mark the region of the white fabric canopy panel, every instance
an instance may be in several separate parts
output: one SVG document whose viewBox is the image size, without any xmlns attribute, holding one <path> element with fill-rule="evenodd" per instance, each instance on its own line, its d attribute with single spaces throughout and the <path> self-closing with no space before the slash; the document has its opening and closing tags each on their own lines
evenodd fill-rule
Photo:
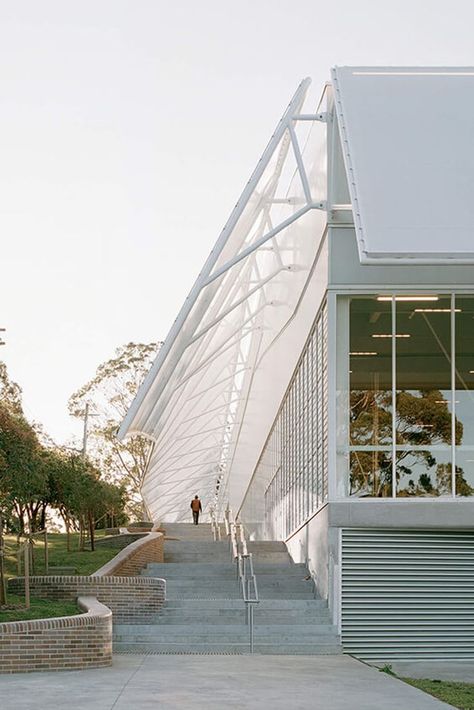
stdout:
<svg viewBox="0 0 474 710">
<path fill-rule="evenodd" d="M 310 81 L 305 79 L 296 92 L 181 310 L 157 358 L 119 431 L 119 437 L 140 432 L 154 440 L 154 448 L 142 491 L 146 503 L 155 520 L 179 521 L 189 518 L 189 500 L 197 492 L 206 502 L 223 507 L 225 501 L 242 493 L 253 471 L 251 461 L 236 471 L 236 451 L 244 431 L 247 447 L 257 459 L 309 328 L 314 313 L 309 314 L 296 335 L 293 328 L 291 347 L 282 358 L 281 341 L 299 306 L 315 264 L 326 222 L 326 115 L 317 111 L 304 113 L 303 107 Z M 243 420 L 256 421 L 250 433 Z M 254 394 L 269 392 L 263 400 Z"/>
<path fill-rule="evenodd" d="M 339 67 L 332 70 L 335 104 L 354 215 L 361 262 L 394 263 L 408 262 L 433 263 L 474 262 L 474 142 L 472 138 L 474 119 L 474 68 L 393 68 Z"/>
</svg>

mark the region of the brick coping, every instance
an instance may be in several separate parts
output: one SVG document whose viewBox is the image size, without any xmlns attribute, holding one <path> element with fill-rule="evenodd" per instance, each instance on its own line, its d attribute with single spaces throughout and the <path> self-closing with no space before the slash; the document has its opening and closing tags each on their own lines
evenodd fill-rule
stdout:
<svg viewBox="0 0 474 710">
<path fill-rule="evenodd" d="M 79 596 L 77 599 L 78 606 L 83 609 L 83 613 L 61 617 L 51 617 L 38 619 L 4 622 L 0 622 L 0 635 L 3 633 L 26 633 L 32 631 L 39 630 L 69 628 L 87 625 L 91 622 L 103 619 L 112 618 L 112 613 L 110 609 L 95 598 L 91 596 Z"/>
<path fill-rule="evenodd" d="M 30 584 L 41 582 L 46 583 L 49 585 L 57 584 L 63 587 L 71 582 L 83 585 L 100 586 L 112 585 L 145 586 L 155 583 L 158 578 L 154 577 L 128 576 L 107 575 L 97 577 L 95 572 L 93 575 L 62 575 L 56 576 L 50 575 L 30 576 Z M 24 577 L 13 577 L 10 581 L 20 580 L 24 580 Z M 5 624 L 11 622 L 1 622 Z"/>
</svg>

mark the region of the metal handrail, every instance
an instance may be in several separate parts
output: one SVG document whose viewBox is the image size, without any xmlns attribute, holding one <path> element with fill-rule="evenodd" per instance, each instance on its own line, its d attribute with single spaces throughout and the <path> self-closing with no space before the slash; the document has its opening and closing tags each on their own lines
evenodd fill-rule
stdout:
<svg viewBox="0 0 474 710">
<path fill-rule="evenodd" d="M 210 510 L 211 526 L 211 528 L 214 540 L 215 541 L 220 541 L 221 539 L 221 532 L 219 523 L 217 521 L 214 509 L 212 507 Z"/>
<path fill-rule="evenodd" d="M 229 507 L 225 512 L 226 531 L 229 539 L 232 561 L 236 562 L 237 576 L 246 610 L 246 623 L 249 627 L 249 640 L 250 652 L 253 653 L 254 649 L 254 605 L 259 603 L 258 589 L 256 577 L 254 571 L 252 553 L 248 552 L 243 525 L 232 521 L 232 515 Z"/>
</svg>

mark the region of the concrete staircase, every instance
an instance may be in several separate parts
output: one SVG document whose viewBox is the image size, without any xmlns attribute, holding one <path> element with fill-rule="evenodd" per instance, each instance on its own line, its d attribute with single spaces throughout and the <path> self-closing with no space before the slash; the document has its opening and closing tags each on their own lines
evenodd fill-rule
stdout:
<svg viewBox="0 0 474 710">
<path fill-rule="evenodd" d="M 165 578 L 167 585 L 167 600 L 161 612 L 151 624 L 114 625 L 114 650 L 124 652 L 183 653 L 247 653 L 249 649 L 248 627 L 245 622 L 245 608 L 237 581 L 235 565 L 231 563 L 228 542 L 213 542 L 210 525 L 168 524 L 166 528 L 165 562 L 149 564 L 143 571 L 142 575 Z M 248 542 L 249 551 L 253 554 L 254 567 L 257 579 L 260 602 L 255 609 L 254 652 L 265 654 L 341 654 L 339 637 L 330 619 L 326 602 L 314 598 L 313 584 L 304 565 L 293 564 L 283 542 Z"/>
</svg>

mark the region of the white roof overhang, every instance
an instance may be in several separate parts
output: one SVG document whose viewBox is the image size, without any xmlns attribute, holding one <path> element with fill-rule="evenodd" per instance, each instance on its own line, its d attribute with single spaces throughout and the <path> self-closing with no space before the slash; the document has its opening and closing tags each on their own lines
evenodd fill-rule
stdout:
<svg viewBox="0 0 474 710">
<path fill-rule="evenodd" d="M 361 263 L 474 263 L 474 143 L 472 136 L 474 121 L 474 68 L 404 68 L 336 67 L 332 73 L 335 104 L 353 211 Z"/>
</svg>

